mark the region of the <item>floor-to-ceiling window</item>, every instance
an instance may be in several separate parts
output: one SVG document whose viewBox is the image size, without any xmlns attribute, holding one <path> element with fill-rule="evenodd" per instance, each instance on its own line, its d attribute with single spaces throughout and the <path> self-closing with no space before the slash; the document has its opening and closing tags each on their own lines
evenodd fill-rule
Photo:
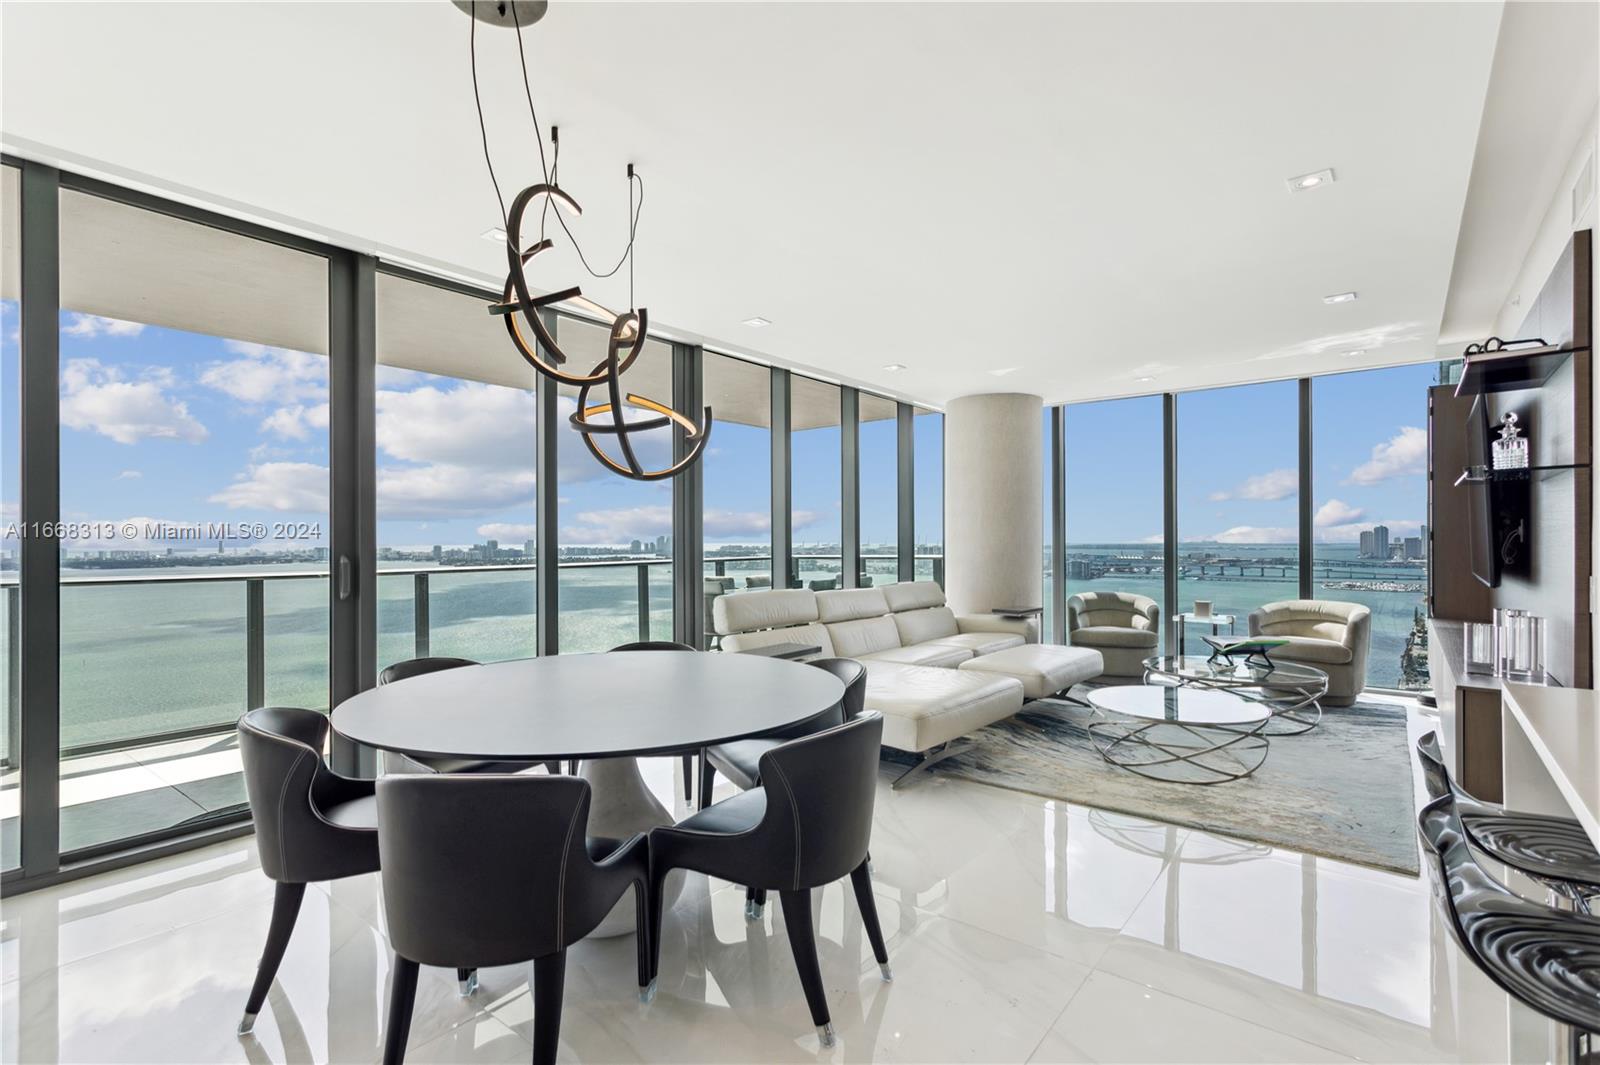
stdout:
<svg viewBox="0 0 1600 1065">
<path fill-rule="evenodd" d="M 20 859 L 21 772 L 20 755 L 21 725 L 20 672 L 17 665 L 21 590 L 18 581 L 20 539 L 11 525 L 18 520 L 21 472 L 19 311 L 20 307 L 20 170 L 11 166 L 0 166 L 0 707 L 3 711 L 3 725 L 0 729 L 0 869 L 16 868 Z"/>
<path fill-rule="evenodd" d="M 375 412 L 379 667 L 416 656 L 453 656 L 491 662 L 536 654 L 535 571 L 537 372 L 511 349 L 501 321 L 485 313 L 485 299 L 382 273 L 377 278 L 377 362 Z"/>
<path fill-rule="evenodd" d="M 792 374 L 790 379 L 791 531 L 792 550 L 788 570 L 792 586 L 821 590 L 840 587 L 841 536 L 841 389 L 835 385 Z"/>
<path fill-rule="evenodd" d="M 1064 413 L 1066 533 L 1065 550 L 1065 590 L 1067 596 L 1090 591 L 1116 591 L 1144 595 L 1163 605 L 1163 401 L 1160 395 L 1066 405 Z"/>
<path fill-rule="evenodd" d="M 1373 686 L 1419 690 L 1429 687 L 1426 618 L 1427 408 L 1426 388 L 1436 382 L 1437 368 L 1433 363 L 1330 375 L 1313 379 L 1313 598 L 1362 602 L 1373 612 L 1367 681 Z"/>
<path fill-rule="evenodd" d="M 1042 444 L 1041 448 L 1042 550 L 1041 568 L 1043 585 L 1041 602 L 1044 612 L 1041 619 L 1041 641 L 1048 642 L 1053 641 L 1055 612 L 1053 590 L 1055 576 L 1052 564 L 1052 551 L 1054 535 L 1053 515 L 1054 479 L 1057 473 L 1053 451 L 1052 421 L 1054 408 L 1046 405 L 1042 412 L 1041 422 Z"/>
<path fill-rule="evenodd" d="M 240 807 L 245 799 L 229 726 L 251 702 L 326 708 L 329 702 L 327 261 L 317 256 L 70 189 L 60 194 L 60 375 L 61 609 L 60 638 L 61 847 L 64 854 L 212 819 Z"/>
<path fill-rule="evenodd" d="M 673 634 L 672 587 L 672 479 L 642 483 L 615 473 L 596 459 L 567 420 L 577 406 L 578 390 L 563 386 L 559 392 L 557 433 L 559 540 L 559 647 L 562 652 L 604 651 L 616 645 L 641 639 L 671 639 Z M 668 405 L 672 404 L 672 346 L 664 342 L 649 339 L 625 379 L 625 390 Z M 605 362 L 609 330 L 584 320 L 561 317 L 555 337 L 576 372 L 585 372 Z M 674 460 L 671 430 L 657 429 L 631 435 L 633 451 L 646 470 L 667 468 Z M 597 444 L 621 462 L 619 442 L 610 434 L 596 434 Z M 655 417 L 650 411 L 628 408 L 623 415 L 628 422 Z M 607 403 L 603 390 L 589 394 L 590 406 Z M 610 413 L 594 415 L 597 423 L 609 423 Z"/>
<path fill-rule="evenodd" d="M 860 582 L 862 586 L 892 583 L 898 578 L 898 444 L 897 405 L 894 401 L 862 392 L 859 397 L 859 472 Z"/>
<path fill-rule="evenodd" d="M 710 442 L 700 461 L 703 489 L 702 589 L 708 645 L 715 643 L 713 602 L 720 594 L 770 586 L 772 539 L 771 510 L 771 369 L 706 351 L 702 365 L 703 404 L 713 409 L 715 422 Z"/>
<path fill-rule="evenodd" d="M 1268 602 L 1298 598 L 1299 522 L 1299 382 L 1288 380 L 1179 394 L 1177 401 L 1177 447 L 1179 603 L 1169 605 L 1173 612 L 1193 611 L 1198 601 L 1210 601 L 1213 614 L 1234 615 L 1238 632 L 1246 632 L 1248 612 Z M 1210 629 L 1191 626 L 1193 636 Z"/>
<path fill-rule="evenodd" d="M 916 546 L 915 577 L 920 580 L 932 579 L 944 584 L 943 544 L 944 526 L 943 459 L 944 415 L 940 412 L 918 407 L 913 411 L 914 471 L 913 503 Z"/>
</svg>

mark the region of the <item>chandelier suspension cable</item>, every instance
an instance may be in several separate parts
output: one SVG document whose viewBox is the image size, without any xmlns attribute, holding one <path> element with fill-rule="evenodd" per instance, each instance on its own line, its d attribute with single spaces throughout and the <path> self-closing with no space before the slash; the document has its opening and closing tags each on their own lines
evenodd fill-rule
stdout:
<svg viewBox="0 0 1600 1065">
<path fill-rule="evenodd" d="M 475 11 L 477 0 L 473 0 L 473 17 L 469 18 L 470 27 L 469 38 L 470 63 L 474 97 L 486 165 L 499 205 L 503 227 L 509 228 L 508 216 L 504 199 L 497 181 L 492 162 L 478 83 L 475 40 L 477 20 Z"/>
<path fill-rule="evenodd" d="M 639 215 L 642 210 L 644 191 L 643 178 L 629 165 L 629 240 L 621 256 L 614 266 L 602 272 L 591 266 L 577 238 L 568 226 L 562 212 L 556 210 L 555 217 L 574 248 L 584 269 L 595 279 L 605 279 L 615 276 L 624 264 L 630 262 L 633 253 Z M 559 163 L 559 142 L 553 130 L 554 164 L 547 163 L 541 129 L 533 99 L 519 17 L 514 3 L 510 7 L 516 37 L 523 84 L 540 154 L 541 170 L 547 184 L 557 184 L 555 178 Z M 547 201 L 541 214 L 541 240 L 544 234 L 544 221 L 550 210 Z M 636 207 L 633 193 L 634 182 L 638 182 L 638 198 Z M 632 302 L 632 293 L 630 285 L 630 305 Z M 476 89 L 476 76 L 474 67 L 475 93 Z M 480 125 L 482 120 L 480 107 Z"/>
</svg>

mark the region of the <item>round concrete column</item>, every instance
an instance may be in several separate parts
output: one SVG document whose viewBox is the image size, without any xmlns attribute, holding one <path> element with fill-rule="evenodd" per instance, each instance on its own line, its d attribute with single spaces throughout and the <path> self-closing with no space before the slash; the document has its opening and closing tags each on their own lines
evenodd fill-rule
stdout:
<svg viewBox="0 0 1600 1065">
<path fill-rule="evenodd" d="M 1042 606 L 1042 398 L 1023 394 L 984 394 L 959 398 L 946 405 L 945 438 L 946 583 L 948 600 L 957 613 L 981 613 L 999 606 Z"/>
</svg>

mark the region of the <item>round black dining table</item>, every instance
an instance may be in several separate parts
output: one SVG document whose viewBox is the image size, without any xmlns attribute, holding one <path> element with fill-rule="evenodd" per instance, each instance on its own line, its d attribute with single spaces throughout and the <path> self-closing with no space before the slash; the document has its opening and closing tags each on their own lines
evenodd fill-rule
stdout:
<svg viewBox="0 0 1600 1065">
<path fill-rule="evenodd" d="M 331 714 L 332 729 L 355 743 L 410 756 L 537 762 L 577 759 L 593 790 L 588 835 L 624 839 L 675 820 L 643 782 L 636 757 L 673 754 L 774 732 L 818 718 L 840 704 L 844 685 L 830 673 L 804 664 L 756 655 L 705 652 L 621 651 L 608 653 L 557 655 L 444 670 L 369 689 L 340 704 Z M 632 903 L 625 899 L 594 935 L 619 935 L 632 930 Z"/>
</svg>

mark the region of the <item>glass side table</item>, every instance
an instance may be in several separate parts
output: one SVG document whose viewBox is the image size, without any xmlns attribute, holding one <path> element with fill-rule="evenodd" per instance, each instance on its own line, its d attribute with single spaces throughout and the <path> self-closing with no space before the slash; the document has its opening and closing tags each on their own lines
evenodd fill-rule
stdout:
<svg viewBox="0 0 1600 1065">
<path fill-rule="evenodd" d="M 1212 636 L 1220 635 L 1220 625 L 1227 625 L 1230 635 L 1235 634 L 1236 614 L 1222 614 L 1200 615 L 1191 612 L 1182 612 L 1172 616 L 1171 621 L 1177 627 L 1178 649 L 1180 656 L 1185 654 L 1185 634 L 1189 623 L 1210 624 Z"/>
</svg>

